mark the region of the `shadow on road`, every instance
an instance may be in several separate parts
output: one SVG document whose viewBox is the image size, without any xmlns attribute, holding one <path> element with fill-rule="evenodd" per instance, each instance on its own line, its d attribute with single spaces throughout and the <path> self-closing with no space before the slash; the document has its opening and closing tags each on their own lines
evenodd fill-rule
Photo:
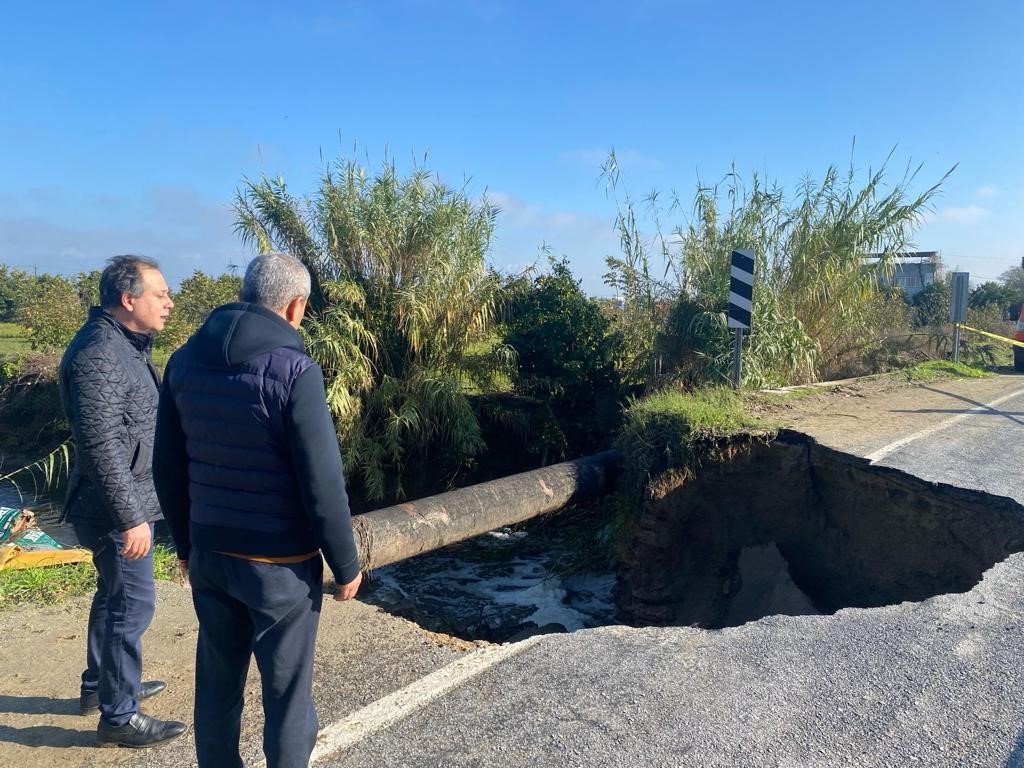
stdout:
<svg viewBox="0 0 1024 768">
<path fill-rule="evenodd" d="M 920 388 L 950 397 L 971 405 L 975 409 L 980 409 L 984 412 L 977 415 L 1000 416 L 1006 418 L 1015 423 L 1024 425 L 1024 412 L 1004 411 L 991 407 L 985 403 L 929 386 L 922 386 Z M 952 415 L 959 415 L 972 412 L 964 409 L 921 408 L 923 409 L 892 409 L 891 413 L 946 413 Z"/>
<path fill-rule="evenodd" d="M 62 748 L 85 747 L 96 747 L 96 734 L 93 728 L 86 730 L 76 730 L 52 726 L 31 726 L 22 728 L 0 725 L 0 743 L 12 743 L 32 747 L 55 747 Z"/>
<path fill-rule="evenodd" d="M 1004 768 L 1024 768 L 1024 729 L 1020 732 L 1015 748 L 1008 758 Z"/>
<path fill-rule="evenodd" d="M 47 715 L 74 716 L 82 725 L 82 730 L 48 725 L 29 726 L 20 728 L 8 725 L 0 725 L 0 743 L 10 743 L 33 747 L 51 747 L 64 748 L 96 746 L 96 735 L 95 730 L 97 717 L 79 717 L 79 704 L 77 698 L 65 699 L 40 696 L 22 696 L 0 695 L 0 713 L 7 713 L 27 715 Z"/>
<path fill-rule="evenodd" d="M 79 715 L 79 702 L 77 697 L 72 699 L 60 699 L 38 696 L 22 696 L 0 695 L 0 712 L 27 714 Z"/>
</svg>

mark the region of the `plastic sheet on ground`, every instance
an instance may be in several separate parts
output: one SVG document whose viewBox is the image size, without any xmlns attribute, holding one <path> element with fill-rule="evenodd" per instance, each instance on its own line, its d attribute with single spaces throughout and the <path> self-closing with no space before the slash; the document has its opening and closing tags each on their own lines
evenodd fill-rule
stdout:
<svg viewBox="0 0 1024 768">
<path fill-rule="evenodd" d="M 37 526 L 34 513 L 29 510 L 0 506 L 0 570 L 47 566 L 81 562 L 91 560 L 91 553 L 87 550 L 79 548 L 65 548 Z"/>
</svg>

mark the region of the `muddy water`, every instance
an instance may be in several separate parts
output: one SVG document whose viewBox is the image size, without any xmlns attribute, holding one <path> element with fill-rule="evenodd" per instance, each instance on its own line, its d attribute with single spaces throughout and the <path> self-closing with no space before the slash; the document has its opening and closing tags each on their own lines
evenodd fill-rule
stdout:
<svg viewBox="0 0 1024 768">
<path fill-rule="evenodd" d="M 372 571 L 359 597 L 390 612 L 412 620 L 429 629 L 472 640 L 499 642 L 536 631 L 561 632 L 618 622 L 611 599 L 614 576 L 608 568 L 581 554 L 594 549 L 600 525 L 569 515 L 559 524 L 557 516 L 513 529 L 505 528 L 447 548 Z"/>
</svg>

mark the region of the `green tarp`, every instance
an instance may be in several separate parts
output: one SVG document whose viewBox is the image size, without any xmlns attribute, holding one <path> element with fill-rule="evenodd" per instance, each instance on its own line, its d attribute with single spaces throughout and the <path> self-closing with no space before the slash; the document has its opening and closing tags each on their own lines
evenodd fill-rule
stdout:
<svg viewBox="0 0 1024 768">
<path fill-rule="evenodd" d="M 92 558 L 88 550 L 77 548 L 66 549 L 36 525 L 34 513 L 29 510 L 6 507 L 0 507 L 0 570 L 54 565 L 86 561 Z"/>
</svg>

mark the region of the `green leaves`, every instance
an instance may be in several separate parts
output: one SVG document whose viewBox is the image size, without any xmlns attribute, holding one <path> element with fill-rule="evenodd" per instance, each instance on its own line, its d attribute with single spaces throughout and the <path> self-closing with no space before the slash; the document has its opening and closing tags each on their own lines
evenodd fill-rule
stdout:
<svg viewBox="0 0 1024 768">
<path fill-rule="evenodd" d="M 354 161 L 342 160 L 324 169 L 318 190 L 309 198 L 294 198 L 281 178 L 245 181 L 236 198 L 236 227 L 244 241 L 261 251 L 286 250 L 302 260 L 311 271 L 314 288 L 305 329 L 311 353 L 325 369 L 329 405 L 335 417 L 347 466 L 370 500 L 403 494 L 412 480 L 418 487 L 454 472 L 482 448 L 477 420 L 467 401 L 463 381 L 486 382 L 490 373 L 508 368 L 500 349 L 478 345 L 488 337 L 499 302 L 499 280 L 485 265 L 497 211 L 486 199 L 471 201 L 465 191 L 450 188 L 421 167 L 400 178 L 393 161 L 385 161 L 375 176 Z M 428 455 L 434 463 L 433 474 L 425 472 Z"/>
<path fill-rule="evenodd" d="M 516 352 L 515 388 L 518 393 L 535 398 L 545 404 L 556 423 L 542 437 L 543 449 L 557 455 L 572 454 L 577 455 L 605 447 L 607 438 L 618 423 L 620 384 L 614 361 L 622 339 L 611 331 L 610 323 L 597 304 L 586 297 L 570 272 L 567 262 L 551 259 L 551 273 L 539 276 L 530 284 L 519 284 L 509 304 L 504 342 Z"/>
<path fill-rule="evenodd" d="M 156 336 L 155 343 L 158 348 L 170 352 L 181 346 L 196 329 L 204 322 L 210 311 L 223 304 L 238 300 L 242 280 L 237 275 L 225 274 L 215 277 L 209 276 L 197 269 L 191 276 L 183 281 L 174 296 L 175 306 L 170 315 L 166 327 Z"/>
<path fill-rule="evenodd" d="M 664 236 L 661 226 L 662 209 L 656 193 L 647 200 L 669 282 L 653 277 L 646 244 L 628 195 L 619 206 L 619 227 L 623 242 L 623 258 L 607 260 L 611 271 L 605 281 L 620 291 L 625 303 L 622 314 L 623 333 L 636 350 L 636 360 L 649 359 L 648 387 L 679 381 L 689 386 L 726 380 L 729 367 L 721 321 L 728 295 L 730 253 L 735 248 L 752 248 L 756 261 L 752 327 L 744 354 L 744 383 L 754 386 L 800 383 L 838 374 L 851 359 L 878 345 L 900 302 L 879 290 L 879 277 L 892 274 L 895 258 L 910 247 L 909 239 L 948 173 L 936 184 L 916 195 L 910 191 L 919 169 L 909 170 L 895 183 L 888 181 L 886 164 L 863 177 L 852 165 L 844 175 L 831 165 L 820 180 L 806 178 L 790 196 L 776 185 L 766 186 L 755 173 L 746 184 L 733 169 L 718 186 L 697 185 L 688 222 Z M 611 189 L 622 182 L 605 168 Z M 669 212 L 683 209 L 678 199 L 673 199 Z M 671 308 L 659 316 L 656 307 Z M 635 361 L 628 370 L 641 370 Z"/>
</svg>

